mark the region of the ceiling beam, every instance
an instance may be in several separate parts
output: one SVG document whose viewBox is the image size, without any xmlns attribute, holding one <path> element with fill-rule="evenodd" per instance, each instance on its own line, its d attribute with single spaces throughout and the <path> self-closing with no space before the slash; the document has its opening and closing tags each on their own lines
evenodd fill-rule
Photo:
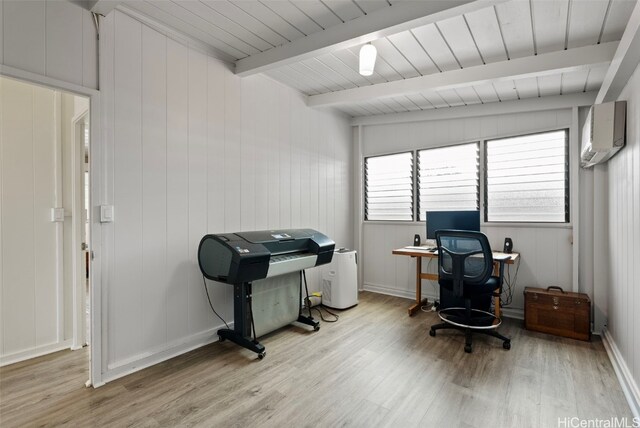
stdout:
<svg viewBox="0 0 640 428">
<path fill-rule="evenodd" d="M 357 117 L 351 119 L 351 125 L 374 125 L 423 121 L 454 119 L 469 117 L 476 117 L 538 111 L 544 111 L 593 105 L 596 95 L 596 91 L 580 93 L 518 100 L 452 107 L 397 113 Z"/>
<path fill-rule="evenodd" d="M 411 1 L 394 3 L 393 6 L 376 10 L 366 15 L 331 27 L 324 30 L 236 61 L 236 74 L 243 77 L 262 72 L 306 59 L 369 42 L 384 37 L 445 19 L 450 17 L 457 16 L 500 3 L 507 0 L 432 0 L 428 1 Z"/>
<path fill-rule="evenodd" d="M 640 0 L 636 5 L 631 15 L 609 68 L 606 73 L 602 84 L 595 101 L 596 104 L 616 100 L 624 88 L 640 62 Z"/>
<path fill-rule="evenodd" d="M 388 97 L 418 93 L 423 93 L 431 91 L 483 84 L 492 81 L 511 80 L 515 79 L 574 71 L 595 65 L 608 63 L 613 59 L 618 42 L 611 42 L 598 45 L 588 46 L 504 61 L 455 70 L 373 85 L 309 96 L 307 100 L 307 106 L 330 106 Z"/>
</svg>

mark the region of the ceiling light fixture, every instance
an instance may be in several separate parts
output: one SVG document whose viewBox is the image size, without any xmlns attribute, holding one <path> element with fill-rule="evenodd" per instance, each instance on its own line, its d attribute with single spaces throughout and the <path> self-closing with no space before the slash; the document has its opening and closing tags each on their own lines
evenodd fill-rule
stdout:
<svg viewBox="0 0 640 428">
<path fill-rule="evenodd" d="M 377 49 L 373 45 L 369 43 L 362 46 L 359 53 L 359 73 L 364 76 L 370 76 L 373 74 L 377 53 Z"/>
</svg>

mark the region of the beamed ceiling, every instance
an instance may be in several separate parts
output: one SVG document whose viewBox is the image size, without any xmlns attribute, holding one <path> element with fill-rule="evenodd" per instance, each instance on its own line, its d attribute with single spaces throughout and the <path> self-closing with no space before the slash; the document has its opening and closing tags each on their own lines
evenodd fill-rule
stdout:
<svg viewBox="0 0 640 428">
<path fill-rule="evenodd" d="M 389 0 L 240 0 L 235 1 L 197 0 L 119 1 L 118 8 L 139 18 L 144 17 L 176 30 L 204 44 L 221 59 L 235 63 L 236 73 L 242 76 L 263 73 L 307 95 L 311 107 L 332 106 L 354 117 L 424 110 L 598 91 L 636 2 L 632 0 L 451 0 L 429 1 Z M 368 41 L 377 47 L 378 57 L 373 75 L 365 78 L 358 73 L 358 51 Z"/>
</svg>

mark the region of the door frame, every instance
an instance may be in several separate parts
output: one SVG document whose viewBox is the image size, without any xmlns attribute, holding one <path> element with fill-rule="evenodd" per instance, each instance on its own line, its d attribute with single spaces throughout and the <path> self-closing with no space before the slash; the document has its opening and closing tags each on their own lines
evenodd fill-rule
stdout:
<svg viewBox="0 0 640 428">
<path fill-rule="evenodd" d="M 82 241 L 85 216 L 84 211 L 84 143 L 82 127 L 90 118 L 90 108 L 74 116 L 71 121 L 73 132 L 71 173 L 72 191 L 72 226 L 71 237 L 73 304 L 73 339 L 71 349 L 76 350 L 81 349 L 86 343 L 86 318 L 85 314 L 86 294 L 84 267 L 84 251 L 80 247 Z M 91 188 L 88 195 L 91 201 Z M 91 255 L 90 245 L 88 250 Z M 89 166 L 89 175 L 91 171 Z M 91 265 L 91 256 L 89 262 Z"/>
<path fill-rule="evenodd" d="M 105 149 L 101 143 L 101 123 L 100 92 L 97 90 L 8 66 L 0 64 L 0 75 L 67 92 L 89 98 L 90 106 L 89 116 L 90 124 L 90 186 L 91 226 L 90 230 L 91 238 L 91 245 L 88 251 L 93 251 L 94 259 L 90 261 L 90 308 L 91 330 L 90 365 L 88 386 L 96 387 L 104 385 L 103 376 L 103 368 L 104 362 L 102 356 L 103 344 L 102 323 L 102 274 L 103 266 L 107 261 L 102 256 L 102 225 L 100 221 L 100 205 L 105 204 L 105 196 L 103 174 L 104 167 Z"/>
</svg>

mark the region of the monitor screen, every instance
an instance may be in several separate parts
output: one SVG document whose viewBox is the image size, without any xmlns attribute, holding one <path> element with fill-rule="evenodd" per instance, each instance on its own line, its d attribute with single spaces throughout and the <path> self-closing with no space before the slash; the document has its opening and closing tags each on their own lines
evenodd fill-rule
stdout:
<svg viewBox="0 0 640 428">
<path fill-rule="evenodd" d="M 426 227 L 427 239 L 435 239 L 435 231 L 442 229 L 449 229 L 475 231 L 480 231 L 480 211 L 428 211 L 426 214 Z"/>
</svg>

